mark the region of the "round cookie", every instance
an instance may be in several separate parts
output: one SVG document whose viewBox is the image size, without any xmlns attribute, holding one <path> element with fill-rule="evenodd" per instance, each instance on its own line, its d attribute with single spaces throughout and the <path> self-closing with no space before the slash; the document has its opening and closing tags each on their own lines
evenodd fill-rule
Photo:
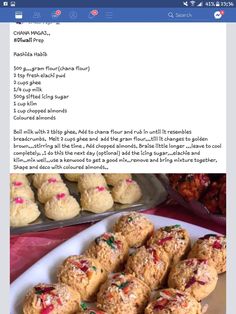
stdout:
<svg viewBox="0 0 236 314">
<path fill-rule="evenodd" d="M 135 212 L 130 212 L 129 214 L 123 215 L 121 216 L 115 224 L 113 228 L 114 232 L 120 232 L 126 239 L 130 247 L 139 247 L 145 243 L 149 237 L 153 234 L 154 228 L 154 226 L 150 220 L 148 219 L 142 214 Z"/>
<path fill-rule="evenodd" d="M 149 287 L 144 283 L 140 280 L 133 276 L 129 274 L 126 275 L 121 273 L 122 274 L 115 274 L 102 285 L 99 292 L 97 296 L 97 307 L 111 314 L 137 314 L 142 313 L 148 301 L 151 292 Z"/>
<path fill-rule="evenodd" d="M 201 259 L 193 258 L 191 259 L 183 260 L 174 265 L 170 272 L 168 280 L 168 287 L 179 289 L 179 290 L 189 292 L 196 300 L 200 301 L 208 296 L 215 288 L 217 283 L 218 277 L 216 269 L 212 266 L 209 265 L 207 260 Z"/>
<path fill-rule="evenodd" d="M 143 246 L 136 250 L 128 259 L 125 270 L 126 272 L 134 275 L 138 278 L 146 283 L 150 288 L 152 290 L 156 289 L 163 285 L 165 281 L 169 266 L 169 258 L 166 252 L 161 248 L 157 246 L 146 248 Z"/>
<path fill-rule="evenodd" d="M 57 275 L 59 282 L 63 282 L 80 293 L 82 300 L 87 301 L 91 301 L 95 299 L 100 286 L 107 278 L 107 273 L 100 264 L 98 260 L 81 255 L 76 255 L 72 256 L 69 256 L 63 263 L 59 268 Z"/>
<path fill-rule="evenodd" d="M 63 182 L 64 181 L 58 181 L 58 180 L 54 178 L 50 178 L 41 185 L 41 186 L 38 190 L 38 200 L 42 203 L 44 204 L 45 203 L 48 201 L 54 196 L 61 193 L 69 194 L 68 188 L 66 186 Z"/>
<path fill-rule="evenodd" d="M 28 224 L 36 220 L 40 215 L 37 204 L 30 200 L 21 197 L 17 197 L 12 200 L 11 199 L 10 208 L 10 225 L 13 226 L 23 226 Z"/>
<path fill-rule="evenodd" d="M 66 179 L 72 182 L 78 182 L 78 179 L 80 175 L 79 173 L 65 173 L 64 175 Z"/>
<path fill-rule="evenodd" d="M 98 186 L 102 186 L 107 187 L 106 181 L 104 177 L 100 174 L 93 174 L 89 173 L 87 174 L 80 174 L 79 178 L 78 179 L 78 190 L 80 193 L 91 188 L 94 188 Z"/>
<path fill-rule="evenodd" d="M 157 230 L 147 243 L 149 246 L 153 245 L 157 245 L 162 247 L 166 252 L 169 256 L 170 260 L 170 264 L 174 264 L 185 257 L 188 253 L 190 249 L 191 244 L 190 239 L 188 232 L 179 225 L 172 225 L 174 226 L 169 226 L 163 227 Z"/>
<path fill-rule="evenodd" d="M 38 189 L 42 186 L 42 184 L 50 179 L 57 179 L 55 180 L 60 181 L 62 180 L 60 174 L 54 173 L 46 173 L 40 174 L 40 173 L 38 174 L 34 174 L 33 179 L 33 186 Z"/>
<path fill-rule="evenodd" d="M 132 179 L 132 175 L 131 174 L 119 173 L 113 173 L 109 174 L 104 174 L 104 176 L 108 185 L 114 186 L 115 185 L 121 180 L 130 179 Z"/>
<path fill-rule="evenodd" d="M 15 181 L 11 184 L 10 193 L 10 198 L 13 199 L 19 197 L 25 198 L 30 200 L 34 201 L 34 194 L 32 190 L 28 184 L 27 185 L 25 184 L 21 181 Z"/>
<path fill-rule="evenodd" d="M 141 198 L 142 194 L 142 192 L 137 182 L 131 179 L 120 180 L 113 188 L 112 191 L 112 195 L 115 202 L 123 204 L 132 204 L 136 202 Z"/>
<path fill-rule="evenodd" d="M 11 174 L 10 175 L 10 184 L 12 184 L 14 182 L 21 182 L 25 185 L 29 185 L 29 183 L 28 179 L 25 174 L 13 173 Z"/>
<path fill-rule="evenodd" d="M 202 311 L 200 303 L 188 293 L 174 289 L 169 288 L 171 289 L 165 289 L 158 291 L 158 295 L 156 299 L 150 303 L 149 304 L 145 310 L 145 314 L 165 314 L 169 313 L 180 314 L 202 314 Z"/>
<path fill-rule="evenodd" d="M 226 237 L 222 235 L 210 234 L 208 234 L 203 237 L 199 238 L 194 244 L 188 256 L 190 258 L 196 257 L 197 258 L 203 259 L 207 259 L 209 264 L 215 267 L 218 273 L 218 274 L 222 273 L 226 271 Z"/>
<path fill-rule="evenodd" d="M 77 292 L 70 287 L 66 285 L 61 283 L 55 284 L 39 284 L 32 288 L 27 294 L 24 300 L 23 307 L 23 314 L 57 314 L 61 313 L 66 314 L 73 314 L 80 309 L 81 298 L 78 292 Z"/>
<path fill-rule="evenodd" d="M 68 194 L 64 193 L 58 193 L 50 199 L 50 200 L 46 202 L 44 210 L 45 210 L 45 215 L 49 218 L 55 220 L 63 220 L 72 218 L 76 216 L 80 213 L 80 208 L 79 204 L 75 198 Z"/>
<path fill-rule="evenodd" d="M 97 258 L 100 263 L 108 273 L 120 270 L 126 261 L 128 257 L 128 251 L 129 249 L 128 244 L 124 236 L 120 233 L 109 233 L 107 232 L 96 238 L 94 241 L 93 241 L 83 255 L 94 258 Z"/>
<path fill-rule="evenodd" d="M 91 212 L 97 213 L 101 213 L 111 209 L 114 203 L 113 199 L 109 191 L 103 186 L 96 186 L 98 187 L 87 189 L 89 190 L 85 190 L 81 193 L 81 197 L 80 199 L 83 210 L 87 210 Z"/>
</svg>

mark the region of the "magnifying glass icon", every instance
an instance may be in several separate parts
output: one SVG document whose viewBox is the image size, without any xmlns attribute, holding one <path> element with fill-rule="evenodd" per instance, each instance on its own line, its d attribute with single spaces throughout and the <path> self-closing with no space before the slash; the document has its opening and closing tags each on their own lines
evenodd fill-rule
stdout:
<svg viewBox="0 0 236 314">
<path fill-rule="evenodd" d="M 173 18 L 174 18 L 174 16 L 173 12 L 169 12 L 168 15 L 168 17 Z"/>
</svg>

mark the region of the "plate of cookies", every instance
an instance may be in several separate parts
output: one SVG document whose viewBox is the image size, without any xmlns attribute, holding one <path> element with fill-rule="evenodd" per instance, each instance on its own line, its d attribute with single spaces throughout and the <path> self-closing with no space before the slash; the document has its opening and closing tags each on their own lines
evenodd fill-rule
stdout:
<svg viewBox="0 0 236 314">
<path fill-rule="evenodd" d="M 14 173 L 10 175 L 10 216 L 11 234 L 21 234 L 19 233 L 47 230 L 72 225 L 98 221 L 110 215 L 120 211 L 129 210 L 137 211 L 148 209 L 165 201 L 167 197 L 167 193 L 158 178 L 152 174 L 124 174 L 120 173 L 110 174 L 87 173 L 87 174 L 70 173 L 66 174 L 48 173 L 41 173 L 26 175 L 24 174 Z"/>
<path fill-rule="evenodd" d="M 226 314 L 226 237 L 203 228 L 180 221 L 158 216 L 142 214 L 137 212 L 123 212 L 108 217 L 68 240 L 49 253 L 30 268 L 11 284 L 10 314 L 77 314 L 81 313 L 92 314 L 124 314 L 128 313 L 137 314 L 164 314 L 168 313 L 179 314 Z"/>
</svg>

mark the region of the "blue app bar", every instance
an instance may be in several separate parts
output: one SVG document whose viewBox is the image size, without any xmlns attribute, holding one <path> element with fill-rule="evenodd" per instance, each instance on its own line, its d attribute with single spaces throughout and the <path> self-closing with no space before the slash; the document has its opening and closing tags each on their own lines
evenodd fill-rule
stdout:
<svg viewBox="0 0 236 314">
<path fill-rule="evenodd" d="M 182 8 L 93 8 L 77 8 L 79 7 L 71 8 L 62 8 L 59 7 L 55 8 L 10 8 L 0 9 L 0 22 L 60 22 L 227 22 L 225 23 L 236 22 L 236 8 L 204 8 L 200 9 Z"/>
<path fill-rule="evenodd" d="M 195 0 L 197 1 L 181 0 L 56 0 L 58 1 L 52 0 L 36 0 L 32 1 L 26 0 L 5 1 L 0 1 L 0 6 L 3 6 L 4 2 L 8 6 L 14 5 L 17 7 L 46 7 L 69 7 L 73 8 L 75 7 L 79 8 L 86 7 L 101 7 L 105 8 L 106 7 L 111 8 L 118 7 L 122 8 L 127 7 L 154 7 L 152 8 L 159 7 L 165 8 L 173 7 L 171 8 L 178 7 L 182 7 L 187 6 L 192 7 L 211 6 L 218 3 L 229 6 L 234 6 L 234 1 L 220 1 L 216 0 L 210 1 Z"/>
</svg>

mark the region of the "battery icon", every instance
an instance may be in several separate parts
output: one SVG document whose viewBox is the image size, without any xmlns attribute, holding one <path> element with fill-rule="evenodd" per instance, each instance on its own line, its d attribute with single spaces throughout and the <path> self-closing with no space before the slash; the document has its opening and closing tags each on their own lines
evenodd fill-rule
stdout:
<svg viewBox="0 0 236 314">
<path fill-rule="evenodd" d="M 220 2 L 216 2 L 216 7 L 219 7 L 220 6 Z"/>
</svg>

